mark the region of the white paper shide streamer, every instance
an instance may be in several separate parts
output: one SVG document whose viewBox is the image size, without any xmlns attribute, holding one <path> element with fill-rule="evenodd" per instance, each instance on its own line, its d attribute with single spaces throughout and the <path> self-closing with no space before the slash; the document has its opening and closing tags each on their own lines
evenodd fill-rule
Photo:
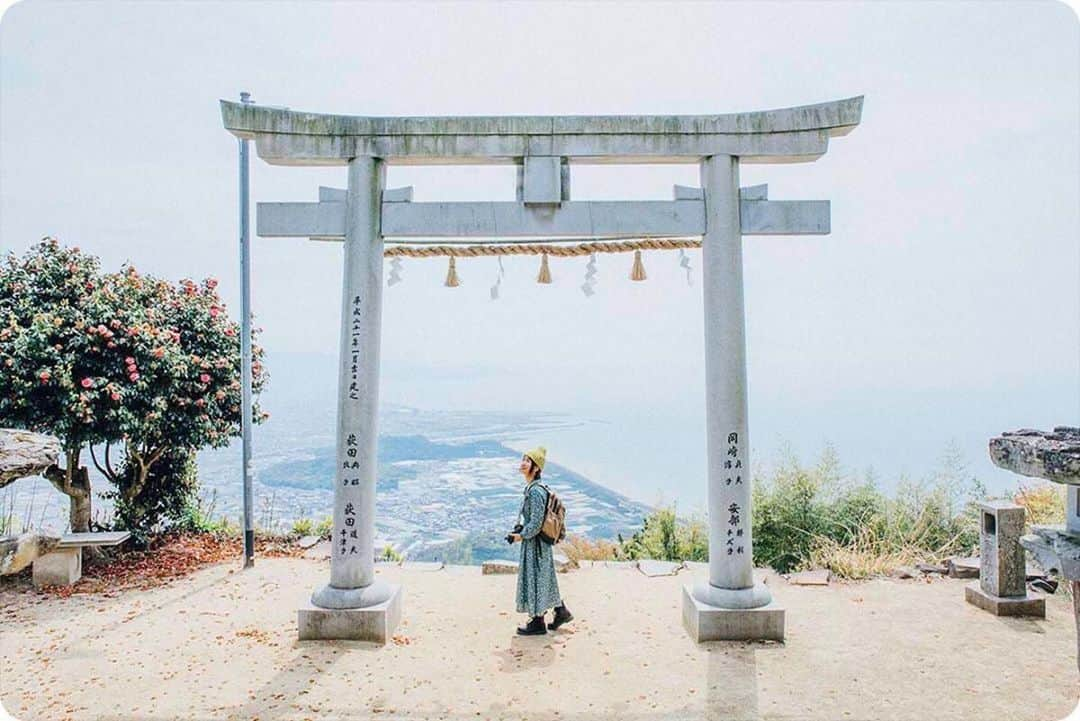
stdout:
<svg viewBox="0 0 1080 721">
<path fill-rule="evenodd" d="M 502 258 L 497 256 L 498 268 L 495 282 L 490 291 L 490 297 L 492 301 L 499 299 L 499 293 L 502 280 L 505 274 Z"/>
<path fill-rule="evenodd" d="M 586 267 L 585 280 L 581 287 L 583 294 L 587 297 L 591 297 L 595 292 L 594 288 L 596 284 L 596 277 L 597 273 L 596 264 L 596 254 L 592 253 Z"/>
<path fill-rule="evenodd" d="M 400 257 L 392 257 L 390 264 L 390 270 L 387 282 L 387 286 L 394 286 L 402 281 L 401 273 L 402 261 Z"/>
<path fill-rule="evenodd" d="M 689 258 L 684 249 L 680 249 L 679 252 L 680 259 L 679 260 L 679 264 L 686 272 L 686 279 L 688 286 L 692 286 L 692 269 Z"/>
</svg>

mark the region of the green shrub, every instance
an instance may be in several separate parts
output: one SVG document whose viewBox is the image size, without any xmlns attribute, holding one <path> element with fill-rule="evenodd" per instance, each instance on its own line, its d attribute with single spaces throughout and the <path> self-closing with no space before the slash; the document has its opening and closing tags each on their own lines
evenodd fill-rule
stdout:
<svg viewBox="0 0 1080 721">
<path fill-rule="evenodd" d="M 220 516 L 216 521 L 213 517 L 216 504 L 216 490 L 214 490 L 208 503 L 204 504 L 203 499 L 197 494 L 186 505 L 180 517 L 173 527 L 178 530 L 197 533 L 212 533 L 224 535 L 238 535 L 240 530 L 238 525 L 231 524 L 225 516 Z"/>
<path fill-rule="evenodd" d="M 754 477 L 752 532 L 755 566 L 769 566 L 783 573 L 810 567 L 826 567 L 841 577 L 858 578 L 887 573 L 895 567 L 923 561 L 936 562 L 951 555 L 969 555 L 978 544 L 977 511 L 973 502 L 985 498 L 985 489 L 967 470 L 955 446 L 948 446 L 935 473 L 918 483 L 902 478 L 892 498 L 882 493 L 871 470 L 860 476 L 844 476 L 835 450 L 827 446 L 815 466 L 806 467 L 788 452 L 767 477 Z M 661 507 L 644 519 L 641 527 L 628 539 L 618 538 L 617 556 L 632 559 L 648 558 L 675 561 L 704 561 L 708 559 L 708 528 L 703 518 L 679 519 L 674 507 Z M 1050 507 L 1053 501 L 1032 497 L 1032 504 Z"/>
<path fill-rule="evenodd" d="M 396 551 L 393 546 L 388 544 L 384 548 L 382 553 L 378 560 L 390 562 L 400 562 L 404 559 L 403 555 Z"/>
<path fill-rule="evenodd" d="M 292 526 L 291 533 L 296 536 L 308 536 L 313 535 L 315 525 L 312 519 L 308 518 L 301 518 L 294 521 Z"/>
<path fill-rule="evenodd" d="M 174 523 L 184 521 L 190 504 L 197 502 L 198 484 L 197 465 L 194 453 L 185 449 L 173 449 L 165 452 L 147 472 L 144 482 L 137 482 L 137 475 L 129 459 L 123 462 L 115 475 L 117 488 L 102 494 L 114 501 L 114 528 L 129 531 L 138 539 L 159 530 L 170 521 Z M 138 493 L 132 493 L 130 484 L 137 484 Z"/>
<path fill-rule="evenodd" d="M 816 467 L 804 468 L 790 454 L 769 478 L 755 478 L 753 532 L 755 563 L 784 572 L 814 566 L 829 568 L 838 575 L 857 578 L 886 572 L 895 566 L 922 561 L 936 562 L 948 556 L 970 553 L 978 544 L 977 512 L 973 503 L 986 497 L 984 486 L 968 473 L 956 445 L 950 445 L 942 456 L 938 470 L 927 479 L 917 482 L 902 478 L 892 499 L 881 492 L 871 472 L 861 479 L 841 477 L 835 452 L 827 447 Z"/>
<path fill-rule="evenodd" d="M 333 531 L 333 520 L 330 516 L 326 517 L 315 526 L 313 535 L 316 535 L 323 539 L 329 539 Z"/>
<path fill-rule="evenodd" d="M 707 527 L 703 519 L 695 517 L 688 520 L 679 521 L 674 506 L 659 508 L 643 520 L 642 528 L 625 541 L 620 535 L 618 556 L 632 560 L 639 559 L 653 559 L 675 561 L 702 561 L 708 558 L 708 536 Z"/>
</svg>

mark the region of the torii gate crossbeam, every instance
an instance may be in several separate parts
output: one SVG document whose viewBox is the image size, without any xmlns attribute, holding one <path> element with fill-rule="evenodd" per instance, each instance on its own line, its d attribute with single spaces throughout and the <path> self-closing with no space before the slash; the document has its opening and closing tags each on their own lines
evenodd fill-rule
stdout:
<svg viewBox="0 0 1080 721">
<path fill-rule="evenodd" d="M 811 162 L 826 152 L 830 138 L 848 134 L 861 120 L 862 96 L 822 104 L 748 113 L 690 116 L 434 117 L 382 118 L 316 114 L 221 101 L 224 127 L 239 138 L 254 140 L 258 156 L 272 165 L 347 165 L 347 189 L 322 188 L 318 203 L 259 203 L 257 217 L 258 235 L 343 240 L 344 252 L 333 551 L 330 583 L 313 594 L 311 604 L 298 612 L 300 638 L 388 640 L 401 616 L 401 589 L 375 579 L 374 526 L 379 360 L 384 242 L 426 238 L 495 238 L 504 243 L 515 239 L 702 236 L 708 465 L 709 579 L 683 591 L 683 621 L 694 640 L 784 638 L 784 612 L 752 574 L 751 502 L 741 235 L 822 234 L 830 232 L 829 201 L 771 201 L 764 186 L 739 189 L 739 163 Z M 387 164 L 476 164 L 514 163 L 518 165 L 516 203 L 412 203 L 411 189 L 385 190 Z M 698 163 L 702 188 L 676 187 L 673 201 L 583 202 L 570 200 L 570 167 L 583 163 Z"/>
</svg>

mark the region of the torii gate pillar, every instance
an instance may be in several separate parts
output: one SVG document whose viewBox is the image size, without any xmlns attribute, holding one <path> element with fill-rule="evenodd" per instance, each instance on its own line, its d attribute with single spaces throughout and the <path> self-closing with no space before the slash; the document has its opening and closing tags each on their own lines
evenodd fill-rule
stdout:
<svg viewBox="0 0 1080 721">
<path fill-rule="evenodd" d="M 374 566 L 375 505 L 382 292 L 383 241 L 380 232 L 380 208 L 386 168 L 381 160 L 368 156 L 358 156 L 348 160 L 348 184 L 345 199 L 345 224 L 341 322 L 334 516 L 330 583 L 312 593 L 311 604 L 298 611 L 299 639 L 352 639 L 386 643 L 401 617 L 401 587 L 375 579 Z"/>
<path fill-rule="evenodd" d="M 696 641 L 755 639 L 784 640 L 784 611 L 772 599 L 767 586 L 753 580 L 750 470 L 747 407 L 747 377 L 738 158 L 719 154 L 704 159 L 700 165 L 707 223 L 702 248 L 704 309 L 709 541 L 709 580 L 683 589 L 683 619 L 685 628 Z"/>
</svg>

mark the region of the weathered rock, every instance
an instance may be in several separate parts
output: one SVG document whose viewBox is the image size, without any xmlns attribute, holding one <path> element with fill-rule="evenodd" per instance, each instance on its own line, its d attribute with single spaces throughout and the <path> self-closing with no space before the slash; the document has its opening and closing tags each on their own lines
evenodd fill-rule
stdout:
<svg viewBox="0 0 1080 721">
<path fill-rule="evenodd" d="M 817 586 L 826 586 L 829 584 L 831 573 L 828 569 L 814 569 L 791 574 L 788 578 L 788 582 L 794 585 Z"/>
<path fill-rule="evenodd" d="M 41 474 L 48 468 L 58 463 L 61 449 L 60 441 L 55 437 L 17 429 L 0 429 L 0 487 L 5 486 L 20 478 Z"/>
<path fill-rule="evenodd" d="M 948 575 L 953 578 L 964 579 L 975 578 L 979 578 L 980 574 L 980 559 L 977 557 L 969 557 L 967 558 L 951 558 L 948 562 Z"/>
<path fill-rule="evenodd" d="M 59 537 L 28 533 L 15 537 L 0 538 L 0 575 L 7 575 L 17 573 L 31 564 L 38 558 L 53 551 L 60 541 Z"/>
<path fill-rule="evenodd" d="M 1036 562 L 1040 566 L 1051 576 L 1058 576 L 1069 581 L 1080 580 L 1080 536 L 1066 531 L 1060 527 L 1047 527 L 1037 526 L 1032 529 L 1032 533 L 1021 537 L 1020 544 L 1031 553 Z"/>
<path fill-rule="evenodd" d="M 944 575 L 948 573 L 948 566 L 944 564 L 935 564 L 917 563 L 915 567 L 917 570 L 924 574 L 939 574 Z"/>
<path fill-rule="evenodd" d="M 1033 580 L 1029 585 L 1032 589 L 1051 595 L 1055 594 L 1059 584 L 1058 580 L 1049 579 L 1044 577 Z"/>
<path fill-rule="evenodd" d="M 684 564 L 670 561 L 652 560 L 640 560 L 638 563 L 638 570 L 646 576 L 651 577 L 677 575 L 678 571 L 682 568 Z"/>
<path fill-rule="evenodd" d="M 482 575 L 518 574 L 519 562 L 510 560 L 489 560 L 482 563 Z"/>
<path fill-rule="evenodd" d="M 908 579 L 915 578 L 919 572 L 915 568 L 903 566 L 892 569 L 889 575 L 894 578 L 901 579 Z"/>
<path fill-rule="evenodd" d="M 1080 485 L 1080 428 L 1058 426 L 1051 432 L 1026 429 L 1005 433 L 989 440 L 989 454 L 995 465 L 1022 475 L 1041 478 L 1060 483 Z"/>
</svg>

